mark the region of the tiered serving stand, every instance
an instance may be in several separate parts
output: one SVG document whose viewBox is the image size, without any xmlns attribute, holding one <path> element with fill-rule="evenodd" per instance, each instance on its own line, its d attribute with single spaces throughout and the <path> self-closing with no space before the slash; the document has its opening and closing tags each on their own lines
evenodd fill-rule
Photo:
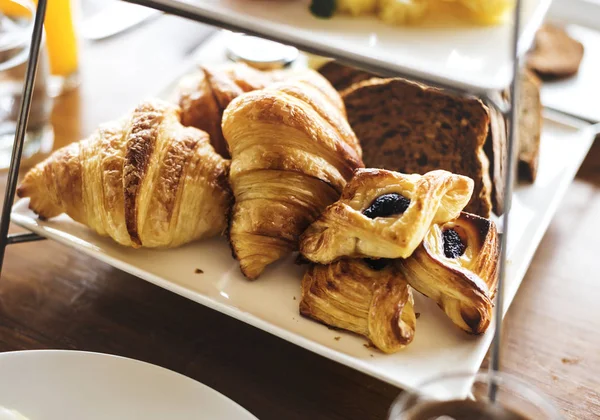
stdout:
<svg viewBox="0 0 600 420">
<path fill-rule="evenodd" d="M 504 290 L 507 262 L 507 245 L 515 171 L 515 135 L 517 124 L 515 100 L 518 96 L 518 74 L 521 64 L 521 58 L 531 45 L 536 31 L 541 24 L 552 0 L 518 0 L 512 21 L 492 30 L 479 28 L 461 28 L 460 32 L 449 28 L 392 28 L 372 20 L 356 20 L 351 23 L 343 18 L 335 18 L 330 21 L 318 21 L 307 13 L 307 4 L 301 1 L 283 2 L 259 2 L 252 0 L 198 0 L 192 4 L 174 0 L 124 0 L 132 3 L 153 8 L 171 14 L 233 31 L 254 35 L 293 46 L 308 52 L 336 59 L 343 63 L 385 76 L 401 76 L 446 89 L 461 95 L 477 96 L 490 106 L 499 110 L 509 122 L 509 127 L 505 197 L 506 209 L 502 223 L 503 229 L 495 321 L 495 332 L 490 369 L 499 371 L 501 326 L 504 309 Z M 8 234 L 12 205 L 14 198 L 38 59 L 47 0 L 39 0 L 36 14 L 25 84 L 0 224 L 0 274 L 6 246 L 45 239 L 36 233 Z M 505 102 L 499 92 L 510 86 L 509 100 Z"/>
</svg>

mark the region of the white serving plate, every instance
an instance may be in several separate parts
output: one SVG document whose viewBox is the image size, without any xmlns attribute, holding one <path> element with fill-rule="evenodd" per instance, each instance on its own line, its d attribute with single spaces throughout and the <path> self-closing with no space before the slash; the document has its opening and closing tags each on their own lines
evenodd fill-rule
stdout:
<svg viewBox="0 0 600 420">
<path fill-rule="evenodd" d="M 168 419 L 187 420 L 256 420 L 256 418 L 234 402 L 207 386 L 172 371 L 140 361 L 106 354 L 72 351 L 46 350 L 10 352 L 0 354 L 0 406 L 19 412 L 30 420 L 103 420 L 116 419 L 139 420 L 164 420 Z"/>
<path fill-rule="evenodd" d="M 505 24 L 494 26 L 467 25 L 463 22 L 431 22 L 417 26 L 392 27 L 371 16 L 356 18 L 337 16 L 328 20 L 315 18 L 308 10 L 309 0 L 274 1 L 270 0 L 197 0 L 182 5 L 187 11 L 228 28 L 255 34 L 322 55 L 378 67 L 394 73 L 439 83 L 478 93 L 506 88 L 510 84 L 512 69 L 512 25 L 509 19 Z M 522 54 L 527 50 L 550 5 L 551 0 L 523 0 L 522 25 L 519 48 Z M 171 0 L 155 0 L 156 3 L 173 4 Z"/>
<path fill-rule="evenodd" d="M 64 215 L 46 222 L 40 221 L 28 208 L 28 200 L 18 201 L 13 210 L 11 221 L 27 229 L 64 244 L 138 277 L 273 334 L 321 355 L 400 387 L 414 387 L 431 377 L 447 371 L 477 371 L 484 357 L 494 334 L 492 330 L 479 337 L 470 336 L 456 328 L 434 304 L 419 294 L 415 295 L 416 311 L 420 313 L 414 343 L 395 355 L 385 355 L 365 346 L 366 340 L 352 334 L 332 330 L 299 315 L 300 282 L 305 268 L 293 264 L 294 257 L 274 264 L 257 281 L 251 282 L 243 277 L 225 239 L 221 238 L 198 242 L 174 250 L 136 250 L 119 246 L 108 238 L 102 238 Z M 576 120 L 560 120 L 554 115 L 552 119 L 545 118 L 538 177 L 535 185 L 521 185 L 516 189 L 509 238 L 509 257 L 505 300 L 507 309 L 515 295 L 532 257 L 551 219 L 593 141 L 594 127 Z M 204 274 L 195 274 L 196 269 L 202 269 Z"/>
</svg>

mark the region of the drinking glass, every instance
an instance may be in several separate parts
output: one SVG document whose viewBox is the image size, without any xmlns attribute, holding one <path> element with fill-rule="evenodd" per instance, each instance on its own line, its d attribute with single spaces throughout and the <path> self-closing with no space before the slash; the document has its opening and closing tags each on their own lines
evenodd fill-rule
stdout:
<svg viewBox="0 0 600 420">
<path fill-rule="evenodd" d="M 558 411 L 539 393 L 523 381 L 511 375 L 501 372 L 481 371 L 477 373 L 465 374 L 461 373 L 444 375 L 428 381 L 417 388 L 418 392 L 405 391 L 396 400 L 389 411 L 389 420 L 459 420 L 477 420 L 481 419 L 498 420 L 557 420 L 562 418 Z M 490 401 L 489 394 L 490 386 L 495 387 L 495 402 Z"/>
<path fill-rule="evenodd" d="M 78 40 L 75 27 L 75 2 L 71 0 L 48 0 L 46 15 L 44 22 L 46 41 L 50 67 L 49 92 L 54 97 L 71 90 L 79 85 L 80 80 L 79 73 L 79 49 Z"/>
<path fill-rule="evenodd" d="M 0 168 L 5 168 L 9 166 L 25 78 L 35 11 L 35 4 L 28 0 L 4 0 L 0 5 Z M 45 51 L 42 46 L 36 80 L 34 86 L 28 125 L 24 142 L 23 157 L 26 160 L 36 154 L 51 149 L 54 138 L 53 131 L 49 123 L 52 101 L 48 94 L 47 82 L 48 76 L 48 66 Z"/>
</svg>

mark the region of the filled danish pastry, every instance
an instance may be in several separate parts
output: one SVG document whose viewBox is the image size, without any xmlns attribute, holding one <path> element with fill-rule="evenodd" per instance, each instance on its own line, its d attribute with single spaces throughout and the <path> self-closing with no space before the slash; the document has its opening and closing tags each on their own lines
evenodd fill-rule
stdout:
<svg viewBox="0 0 600 420">
<path fill-rule="evenodd" d="M 432 299 L 438 304 L 458 327 L 472 334 L 479 334 L 485 332 L 491 320 L 497 279 L 498 239 L 496 226 L 492 221 L 472 214 L 463 212 L 456 220 L 440 224 L 434 224 L 427 233 L 422 243 L 408 259 L 399 262 L 409 284 L 418 291 Z"/>
<path fill-rule="evenodd" d="M 344 189 L 340 200 L 328 207 L 322 214 L 302 235 L 300 246 L 301 253 L 309 260 L 322 264 L 328 264 L 342 257 L 361 258 L 408 258 L 421 242 L 432 223 L 443 223 L 456 218 L 469 201 L 473 188 L 473 181 L 469 178 L 441 170 L 432 171 L 422 175 L 408 175 L 381 169 L 361 169 L 356 171 L 354 176 Z"/>
</svg>

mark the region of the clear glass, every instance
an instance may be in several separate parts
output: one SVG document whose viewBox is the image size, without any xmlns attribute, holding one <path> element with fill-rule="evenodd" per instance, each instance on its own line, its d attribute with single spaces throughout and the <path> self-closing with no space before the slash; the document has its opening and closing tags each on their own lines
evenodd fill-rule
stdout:
<svg viewBox="0 0 600 420">
<path fill-rule="evenodd" d="M 521 380 L 511 375 L 501 372 L 482 371 L 475 374 L 462 373 L 445 375 L 431 380 L 418 387 L 418 392 L 405 391 L 396 399 L 389 412 L 389 420 L 451 420 L 455 419 L 468 420 L 519 420 L 523 419 L 534 420 L 553 420 L 563 419 L 560 414 L 545 397 Z M 495 387 L 496 393 L 495 404 L 490 401 L 489 396 L 490 386 Z"/>
<path fill-rule="evenodd" d="M 0 169 L 9 167 L 25 77 L 35 10 L 35 4 L 28 0 L 3 0 L 0 9 Z M 23 157 L 25 161 L 39 153 L 44 153 L 52 147 L 54 137 L 52 128 L 49 122 L 52 105 L 52 100 L 48 93 L 48 66 L 45 51 L 42 46 L 40 57 L 23 151 Z"/>
<path fill-rule="evenodd" d="M 46 38 L 46 42 L 50 68 L 49 92 L 52 97 L 58 96 L 79 86 L 80 81 L 79 72 L 79 45 L 76 28 L 77 2 L 70 0 L 52 0 L 48 1 L 44 25 Z"/>
</svg>

